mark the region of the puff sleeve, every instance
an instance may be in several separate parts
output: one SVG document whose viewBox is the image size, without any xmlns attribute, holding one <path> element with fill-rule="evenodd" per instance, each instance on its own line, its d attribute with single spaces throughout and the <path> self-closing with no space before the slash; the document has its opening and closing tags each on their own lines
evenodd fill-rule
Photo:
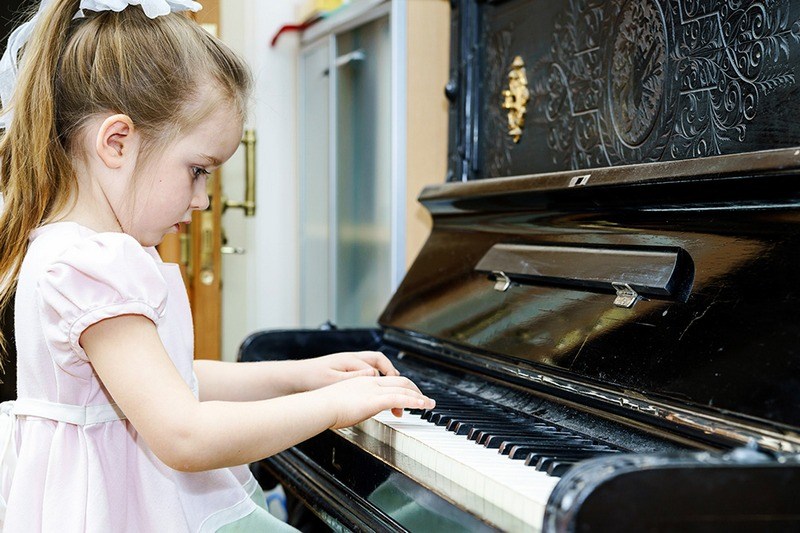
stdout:
<svg viewBox="0 0 800 533">
<path fill-rule="evenodd" d="M 167 284 L 158 267 L 156 260 L 133 237 L 120 233 L 100 233 L 83 239 L 68 249 L 46 268 L 38 284 L 39 307 L 44 333 L 56 361 L 62 367 L 69 365 L 69 360 L 77 356 L 78 360 L 89 361 L 79 342 L 81 334 L 90 326 L 102 320 L 122 315 L 135 314 L 145 316 L 156 324 L 164 316 L 168 291 Z"/>
</svg>

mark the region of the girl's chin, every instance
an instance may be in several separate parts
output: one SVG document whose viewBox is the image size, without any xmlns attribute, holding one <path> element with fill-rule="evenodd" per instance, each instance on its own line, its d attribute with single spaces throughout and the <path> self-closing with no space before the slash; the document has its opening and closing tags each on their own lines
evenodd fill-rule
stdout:
<svg viewBox="0 0 800 533">
<path fill-rule="evenodd" d="M 166 233 L 162 234 L 152 234 L 148 235 L 134 236 L 141 246 L 146 247 L 152 247 L 157 246 L 162 243 L 164 239 L 168 233 L 173 233 L 175 232 L 169 229 Z"/>
</svg>

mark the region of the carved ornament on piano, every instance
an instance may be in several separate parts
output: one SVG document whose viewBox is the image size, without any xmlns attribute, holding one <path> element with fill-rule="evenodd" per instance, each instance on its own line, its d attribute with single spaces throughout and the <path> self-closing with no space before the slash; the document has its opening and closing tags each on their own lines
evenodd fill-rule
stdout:
<svg viewBox="0 0 800 533">
<path fill-rule="evenodd" d="M 754 140 L 748 129 L 770 96 L 780 89 L 779 98 L 797 88 L 795 66 L 800 49 L 800 16 L 789 0 L 707 0 L 568 0 L 555 19 L 549 49 L 544 55 L 522 55 L 528 67 L 530 98 L 527 121 L 536 124 L 547 140 L 544 145 L 556 169 L 575 169 L 701 157 L 735 152 Z M 496 65 L 508 65 L 519 29 L 510 23 L 495 29 L 487 40 L 487 81 L 497 95 L 505 85 L 506 72 Z M 498 114 L 487 108 L 490 132 L 485 135 L 486 177 L 509 175 L 516 147 L 492 132 L 500 126 Z M 487 102 L 498 101 L 490 94 Z"/>
<path fill-rule="evenodd" d="M 508 88 L 502 91 L 503 99 L 502 108 L 508 110 L 508 135 L 512 137 L 515 143 L 518 143 L 523 132 L 529 96 L 528 84 L 524 61 L 520 56 L 516 56 L 513 61 L 510 69 L 508 73 Z"/>
<path fill-rule="evenodd" d="M 640 146 L 650 135 L 656 125 L 664 93 L 667 40 L 664 16 L 656 2 L 650 0 L 643 2 L 627 2 L 621 12 L 614 44 L 609 76 L 610 113 L 616 136 L 628 147 Z"/>
</svg>

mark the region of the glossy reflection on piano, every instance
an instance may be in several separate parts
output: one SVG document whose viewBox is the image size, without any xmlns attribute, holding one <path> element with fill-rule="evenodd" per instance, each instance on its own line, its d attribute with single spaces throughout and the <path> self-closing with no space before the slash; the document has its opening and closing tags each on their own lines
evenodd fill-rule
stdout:
<svg viewBox="0 0 800 533">
<path fill-rule="evenodd" d="M 381 349 L 438 404 L 433 411 L 410 411 L 400 420 L 383 413 L 351 429 L 330 431 L 253 467 L 276 478 L 333 528 L 360 531 L 506 530 L 511 531 L 800 531 L 800 363 L 800 72 L 800 3 L 788 1 L 688 0 L 464 0 L 452 2 L 449 167 L 446 183 L 425 189 L 419 198 L 434 218 L 432 234 L 373 330 L 260 332 L 244 340 L 240 359 L 308 357 L 341 350 Z"/>
</svg>

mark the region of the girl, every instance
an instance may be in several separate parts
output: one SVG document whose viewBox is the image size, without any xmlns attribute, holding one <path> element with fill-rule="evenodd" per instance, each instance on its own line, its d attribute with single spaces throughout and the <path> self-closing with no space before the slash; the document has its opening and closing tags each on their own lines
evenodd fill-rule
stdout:
<svg viewBox="0 0 800 533">
<path fill-rule="evenodd" d="M 0 493 L 7 504 L 5 531 L 162 531 L 273 530 L 281 526 L 255 504 L 257 485 L 244 464 L 274 454 L 324 430 L 352 425 L 385 409 L 432 407 L 432 403 L 379 352 L 343 353 L 307 361 L 239 364 L 194 361 L 189 305 L 177 266 L 160 261 L 153 246 L 190 219 L 191 211 L 207 208 L 206 175 L 231 156 L 239 144 L 250 79 L 245 66 L 228 48 L 177 11 L 201 7 L 189 0 L 45 0 L 32 24 L 21 29 L 3 63 L 15 65 L 20 37 L 30 30 L 11 99 L 3 94 L 5 132 L 0 143 L 0 189 L 6 202 L 0 222 L 0 302 L 8 304 L 15 288 L 15 329 L 18 357 L 18 399 L 11 410 L 14 435 L 3 460 Z"/>
</svg>

